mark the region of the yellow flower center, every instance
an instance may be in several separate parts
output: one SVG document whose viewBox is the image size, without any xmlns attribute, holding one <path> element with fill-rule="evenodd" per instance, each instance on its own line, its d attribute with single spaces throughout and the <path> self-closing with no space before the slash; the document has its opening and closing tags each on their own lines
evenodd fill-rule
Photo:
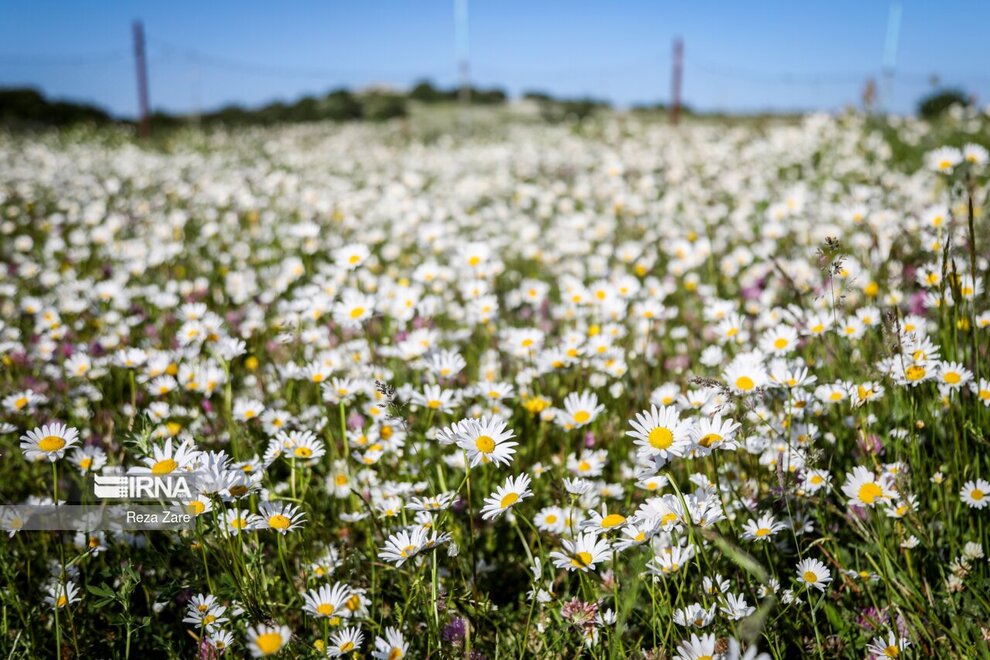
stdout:
<svg viewBox="0 0 990 660">
<path fill-rule="evenodd" d="M 432 409 L 436 409 L 440 408 L 442 404 L 440 400 L 432 399 L 427 402 L 427 407 Z"/>
<path fill-rule="evenodd" d="M 572 565 L 579 568 L 583 567 L 587 567 L 592 564 L 593 558 L 591 554 L 585 551 L 581 551 L 574 555 L 571 561 Z"/>
<path fill-rule="evenodd" d="M 350 313 L 350 319 L 357 319 L 361 317 L 365 313 L 365 309 L 359 306 L 352 309 Z"/>
<path fill-rule="evenodd" d="M 789 343 L 786 338 L 781 337 L 776 339 L 773 344 L 774 348 L 778 350 L 782 350 L 787 347 Z"/>
<path fill-rule="evenodd" d="M 519 496 L 516 492 L 509 492 L 502 497 L 500 501 L 500 508 L 507 508 L 519 500 Z"/>
<path fill-rule="evenodd" d="M 268 523 L 271 528 L 278 530 L 282 530 L 286 529 L 290 526 L 290 522 L 289 518 L 281 514 L 275 514 L 268 518 Z"/>
<path fill-rule="evenodd" d="M 20 410 L 24 408 L 28 403 L 28 397 L 21 397 L 15 400 L 14 405 L 15 409 Z"/>
<path fill-rule="evenodd" d="M 345 653 L 349 652 L 355 648 L 354 642 L 348 641 L 340 645 L 339 650 L 341 653 Z"/>
<path fill-rule="evenodd" d="M 601 526 L 606 529 L 612 528 L 620 525 L 625 522 L 626 518 L 619 514 L 609 514 L 603 518 L 601 522 Z"/>
<path fill-rule="evenodd" d="M 151 473 L 155 475 L 159 475 L 171 473 L 178 467 L 178 463 L 173 458 L 169 458 L 158 461 L 151 467 Z"/>
<path fill-rule="evenodd" d="M 926 370 L 922 366 L 918 365 L 910 365 L 905 371 L 906 378 L 910 381 L 916 381 L 924 378 L 926 374 Z"/>
<path fill-rule="evenodd" d="M 743 391 L 748 391 L 754 388 L 755 384 L 751 378 L 747 376 L 741 376 L 736 380 L 735 384 L 737 388 Z"/>
<path fill-rule="evenodd" d="M 943 379 L 947 384 L 958 384 L 961 380 L 961 375 L 956 372 L 948 372 L 944 374 Z"/>
<path fill-rule="evenodd" d="M 895 645 L 889 645 L 884 650 L 884 656 L 891 658 L 895 658 L 899 657 L 900 653 L 900 649 Z"/>
<path fill-rule="evenodd" d="M 38 443 L 38 448 L 45 452 L 54 452 L 60 450 L 65 446 L 66 442 L 62 437 L 54 435 L 50 435 L 42 438 Z"/>
<path fill-rule="evenodd" d="M 495 448 L 495 441 L 491 437 L 484 435 L 477 437 L 475 442 L 477 450 L 486 454 L 492 453 Z"/>
<path fill-rule="evenodd" d="M 673 439 L 673 434 L 668 428 L 662 427 L 656 427 L 650 431 L 648 438 L 649 444 L 654 448 L 662 450 L 668 449 L 672 445 Z"/>
<path fill-rule="evenodd" d="M 709 448 L 714 445 L 722 441 L 722 436 L 718 434 L 714 433 L 710 433 L 705 435 L 699 440 L 699 444 L 705 448 Z"/>
<path fill-rule="evenodd" d="M 296 457 L 303 458 L 308 458 L 312 456 L 313 452 L 309 447 L 302 446 L 295 448 L 294 453 Z"/>
<path fill-rule="evenodd" d="M 818 578 L 817 574 L 815 572 L 808 570 L 803 573 L 803 577 L 805 582 L 809 583 L 813 583 L 817 582 Z"/>
<path fill-rule="evenodd" d="M 589 420 L 591 416 L 589 412 L 582 410 L 574 413 L 573 417 L 576 423 L 581 424 L 585 423 Z"/>
<path fill-rule="evenodd" d="M 276 653 L 281 649 L 283 641 L 280 632 L 268 632 L 257 636 L 255 640 L 256 645 L 263 655 L 272 655 Z"/>
<path fill-rule="evenodd" d="M 982 490 L 978 489 L 974 489 L 969 493 L 972 500 L 978 501 L 982 500 L 985 496 L 985 494 Z"/>
<path fill-rule="evenodd" d="M 860 487 L 857 495 L 859 500 L 866 504 L 873 504 L 876 499 L 882 496 L 883 493 L 881 488 L 876 483 L 871 481 L 864 484 Z"/>
<path fill-rule="evenodd" d="M 757 537 L 762 537 L 760 538 L 767 536 L 770 532 L 770 528 L 763 527 L 758 529 L 753 533 Z"/>
<path fill-rule="evenodd" d="M 317 608 L 317 612 L 321 615 L 329 617 L 333 614 L 335 609 L 333 605 L 329 603 L 321 603 Z"/>
</svg>

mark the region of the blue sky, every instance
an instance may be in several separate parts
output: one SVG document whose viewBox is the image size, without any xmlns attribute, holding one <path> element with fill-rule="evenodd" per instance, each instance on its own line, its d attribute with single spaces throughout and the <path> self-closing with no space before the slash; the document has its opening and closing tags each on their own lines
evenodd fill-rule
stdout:
<svg viewBox="0 0 990 660">
<path fill-rule="evenodd" d="M 383 82 L 403 87 L 424 76 L 446 86 L 456 83 L 454 0 L 383 1 L 373 0 L 271 2 L 211 0 L 146 3 L 100 1 L 0 0 L 0 86 L 34 85 L 50 96 L 94 102 L 123 117 L 137 113 L 130 22 L 142 18 L 147 35 L 152 107 L 175 111 L 215 108 L 230 102 L 254 105 L 277 99 L 288 100 L 338 87 Z M 696 1 L 471 0 L 469 13 L 472 78 L 476 85 L 500 85 L 513 94 L 534 88 L 561 95 L 595 95 L 622 105 L 670 98 L 671 42 L 676 34 L 685 41 L 684 97 L 691 105 L 706 110 L 831 109 L 858 102 L 865 77 L 881 70 L 890 0 L 718 2 Z M 930 89 L 929 75 L 938 74 L 944 83 L 963 86 L 985 103 L 990 99 L 990 51 L 985 44 L 990 2 L 904 0 L 895 80 L 887 105 L 895 111 L 911 111 L 917 98 Z"/>
</svg>

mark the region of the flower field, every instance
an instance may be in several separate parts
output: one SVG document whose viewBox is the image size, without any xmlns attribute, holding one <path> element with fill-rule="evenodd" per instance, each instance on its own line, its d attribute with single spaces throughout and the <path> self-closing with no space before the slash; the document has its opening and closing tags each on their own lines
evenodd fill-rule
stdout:
<svg viewBox="0 0 990 660">
<path fill-rule="evenodd" d="M 5 657 L 118 658 L 321 657 L 422 658 L 989 658 L 990 620 L 990 311 L 985 286 L 989 265 L 987 116 L 970 111 L 931 125 L 916 120 L 814 115 L 793 121 L 663 124 L 619 115 L 569 126 L 520 122 L 439 132 L 414 125 L 318 124 L 236 131 L 180 132 L 144 145 L 115 130 L 0 136 L 0 500 L 1 646 Z M 173 502 L 193 517 L 190 530 L 31 531 L 11 505 L 94 504 L 94 475 L 196 476 L 194 492 Z"/>
</svg>

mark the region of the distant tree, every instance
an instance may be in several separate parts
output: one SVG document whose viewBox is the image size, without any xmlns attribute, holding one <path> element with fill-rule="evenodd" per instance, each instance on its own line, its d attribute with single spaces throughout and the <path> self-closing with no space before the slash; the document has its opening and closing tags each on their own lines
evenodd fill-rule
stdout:
<svg viewBox="0 0 990 660">
<path fill-rule="evenodd" d="M 402 95 L 385 92 L 372 92 L 359 97 L 362 110 L 362 118 L 372 121 L 383 121 L 394 118 L 407 116 L 406 97 Z"/>
<path fill-rule="evenodd" d="M 251 122 L 252 113 L 240 106 L 235 104 L 230 104 L 214 112 L 203 115 L 202 120 L 205 123 L 214 123 L 235 126 L 247 124 Z"/>
<path fill-rule="evenodd" d="M 108 113 L 91 105 L 62 101 L 49 101 L 39 91 L 29 88 L 15 88 L 11 89 L 0 89 L 0 123 L 7 125 L 66 126 L 81 122 L 87 122 L 101 124 L 113 121 Z"/>
<path fill-rule="evenodd" d="M 550 102 L 554 100 L 550 94 L 540 91 L 527 91 L 522 94 L 522 99 L 540 102 Z"/>
<path fill-rule="evenodd" d="M 410 100 L 426 103 L 435 103 L 452 99 L 452 94 L 439 89 L 434 86 L 431 81 L 425 80 L 416 83 L 407 95 Z"/>
<path fill-rule="evenodd" d="M 347 121 L 360 119 L 362 115 L 362 108 L 360 103 L 348 89 L 339 89 L 331 92 L 325 97 L 322 103 L 322 116 L 328 119 L 339 121 Z"/>
<path fill-rule="evenodd" d="M 507 95 L 504 90 L 496 88 L 486 90 L 471 87 L 471 101 L 483 105 L 495 105 L 504 103 L 507 99 Z"/>
<path fill-rule="evenodd" d="M 961 90 L 955 89 L 941 89 L 933 92 L 921 99 L 918 104 L 918 113 L 922 118 L 929 119 L 934 119 L 942 115 L 954 105 L 959 105 L 964 107 L 970 105 L 970 100 Z"/>
</svg>

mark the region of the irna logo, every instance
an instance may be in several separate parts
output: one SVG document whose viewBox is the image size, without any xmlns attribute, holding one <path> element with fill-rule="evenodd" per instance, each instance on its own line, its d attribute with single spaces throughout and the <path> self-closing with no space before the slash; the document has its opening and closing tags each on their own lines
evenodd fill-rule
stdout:
<svg viewBox="0 0 990 660">
<path fill-rule="evenodd" d="M 148 475 L 117 475 L 105 476 L 95 475 L 94 495 L 100 499 L 171 499 L 175 500 L 192 499 L 192 491 L 187 476 L 179 475 L 166 475 L 162 476 Z"/>
</svg>

